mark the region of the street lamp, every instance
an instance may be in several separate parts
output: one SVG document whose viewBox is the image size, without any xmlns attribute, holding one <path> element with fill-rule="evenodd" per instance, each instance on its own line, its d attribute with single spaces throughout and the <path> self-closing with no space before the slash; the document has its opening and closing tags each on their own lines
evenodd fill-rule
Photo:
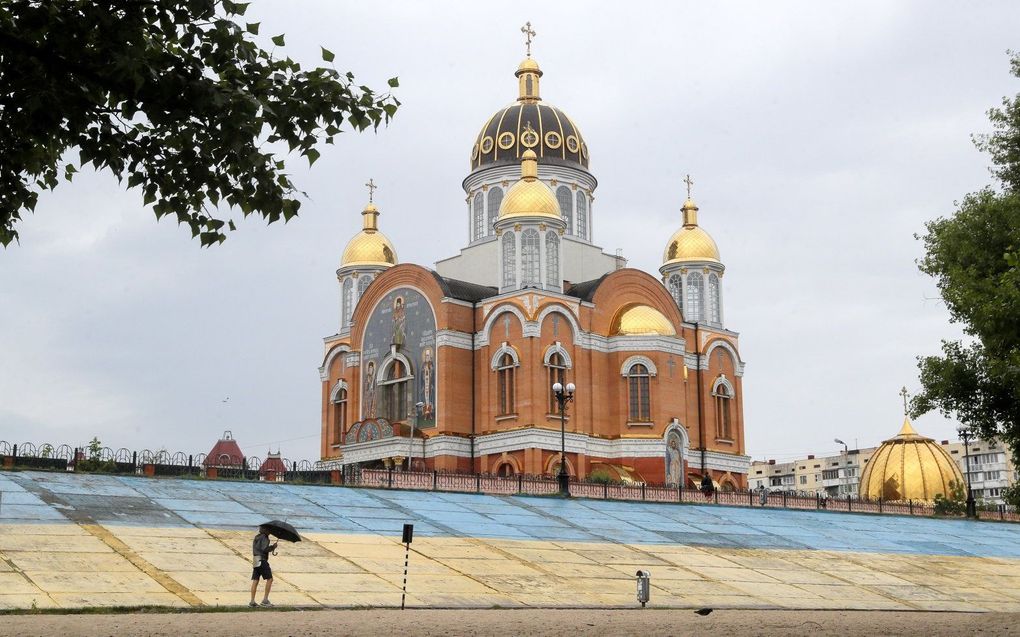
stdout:
<svg viewBox="0 0 1020 637">
<path fill-rule="evenodd" d="M 848 477 L 848 467 L 849 463 L 848 446 L 845 442 L 838 438 L 834 438 L 834 442 L 843 446 L 844 448 L 844 465 L 843 480 L 844 492 L 848 494 L 848 486 L 846 478 Z"/>
<path fill-rule="evenodd" d="M 552 389 L 559 406 L 561 425 L 561 452 L 558 478 L 561 494 L 565 496 L 569 496 L 569 477 L 565 463 L 565 420 L 566 404 L 574 399 L 575 386 L 573 383 L 569 383 L 564 387 L 561 383 L 557 382 L 553 384 Z"/>
<path fill-rule="evenodd" d="M 960 438 L 964 441 L 965 447 L 965 472 L 967 484 L 966 515 L 971 518 L 976 518 L 976 504 L 973 495 L 971 485 L 971 465 L 969 457 L 969 440 L 974 437 L 973 431 L 965 426 L 960 426 L 957 431 Z"/>
<path fill-rule="evenodd" d="M 415 412 L 414 417 L 411 421 L 411 425 L 409 443 L 408 464 L 407 471 L 412 471 L 413 446 L 414 438 L 414 433 L 416 424 L 423 412 L 424 402 L 417 402 L 415 405 Z"/>
</svg>

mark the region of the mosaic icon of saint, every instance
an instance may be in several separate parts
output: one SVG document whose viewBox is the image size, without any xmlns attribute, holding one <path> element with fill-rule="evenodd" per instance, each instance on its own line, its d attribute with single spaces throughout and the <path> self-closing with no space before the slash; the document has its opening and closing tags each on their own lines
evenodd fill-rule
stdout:
<svg viewBox="0 0 1020 637">
<path fill-rule="evenodd" d="M 680 447 L 680 440 L 676 432 L 671 432 L 668 436 L 666 455 L 666 484 L 680 484 L 682 480 L 682 455 Z"/>
<path fill-rule="evenodd" d="M 376 386 L 375 361 L 369 361 L 367 367 L 364 380 L 364 418 L 375 418 L 375 404 Z"/>
<path fill-rule="evenodd" d="M 404 345 L 406 338 L 406 317 L 405 306 L 403 297 L 398 296 L 394 301 L 392 317 L 393 324 L 392 328 L 393 334 L 391 343 L 399 348 Z"/>
<path fill-rule="evenodd" d="M 435 383 L 435 372 L 433 358 L 433 353 L 431 348 L 426 348 L 423 352 L 421 368 L 422 384 L 422 401 L 423 403 L 422 416 L 424 420 L 431 421 L 435 419 L 434 397 Z"/>
</svg>

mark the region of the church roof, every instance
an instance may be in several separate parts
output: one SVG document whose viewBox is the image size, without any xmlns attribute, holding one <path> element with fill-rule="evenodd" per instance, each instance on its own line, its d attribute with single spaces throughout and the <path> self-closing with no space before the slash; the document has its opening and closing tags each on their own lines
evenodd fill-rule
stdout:
<svg viewBox="0 0 1020 637">
<path fill-rule="evenodd" d="M 230 466 L 241 465 L 244 455 L 233 437 L 231 431 L 225 431 L 222 438 L 217 441 L 206 457 L 205 466 Z"/>
<path fill-rule="evenodd" d="M 597 279 L 573 284 L 565 289 L 565 294 L 576 297 L 583 301 L 591 302 L 599 286 L 608 275 L 608 273 Z"/>
<path fill-rule="evenodd" d="M 870 459 L 861 474 L 859 492 L 862 497 L 895 501 L 915 500 L 930 501 L 939 493 L 948 496 L 951 492 L 949 485 L 951 481 L 962 485 L 964 478 L 956 463 L 946 450 L 932 439 L 918 434 L 907 418 L 897 436 L 885 441 Z"/>
<path fill-rule="evenodd" d="M 495 296 L 499 293 L 497 288 L 463 281 L 455 279 L 443 277 L 437 273 L 432 271 L 433 276 L 435 277 L 443 292 L 444 296 L 470 302 L 476 302 L 491 297 Z"/>
</svg>

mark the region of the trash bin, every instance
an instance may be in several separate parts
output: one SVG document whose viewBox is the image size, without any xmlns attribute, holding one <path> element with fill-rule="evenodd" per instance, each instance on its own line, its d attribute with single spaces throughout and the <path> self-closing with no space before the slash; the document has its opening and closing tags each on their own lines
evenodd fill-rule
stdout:
<svg viewBox="0 0 1020 637">
<path fill-rule="evenodd" d="M 638 570 L 636 573 L 636 591 L 637 601 L 640 602 L 643 608 L 650 599 L 650 571 Z"/>
</svg>

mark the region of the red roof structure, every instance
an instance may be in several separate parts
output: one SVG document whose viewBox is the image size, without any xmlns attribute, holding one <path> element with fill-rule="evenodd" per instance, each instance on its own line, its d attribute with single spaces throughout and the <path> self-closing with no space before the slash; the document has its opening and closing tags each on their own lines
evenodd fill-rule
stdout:
<svg viewBox="0 0 1020 637">
<path fill-rule="evenodd" d="M 204 463 L 206 467 L 238 467 L 242 465 L 244 460 L 244 456 L 237 443 L 232 436 L 231 431 L 227 430 L 224 433 L 222 438 L 217 441 L 212 449 L 208 454 Z"/>
<path fill-rule="evenodd" d="M 287 471 L 286 466 L 281 457 L 281 455 L 278 451 L 277 453 L 269 453 L 260 467 L 259 472 L 260 476 L 265 476 L 271 472 L 277 476 L 281 476 Z"/>
</svg>

